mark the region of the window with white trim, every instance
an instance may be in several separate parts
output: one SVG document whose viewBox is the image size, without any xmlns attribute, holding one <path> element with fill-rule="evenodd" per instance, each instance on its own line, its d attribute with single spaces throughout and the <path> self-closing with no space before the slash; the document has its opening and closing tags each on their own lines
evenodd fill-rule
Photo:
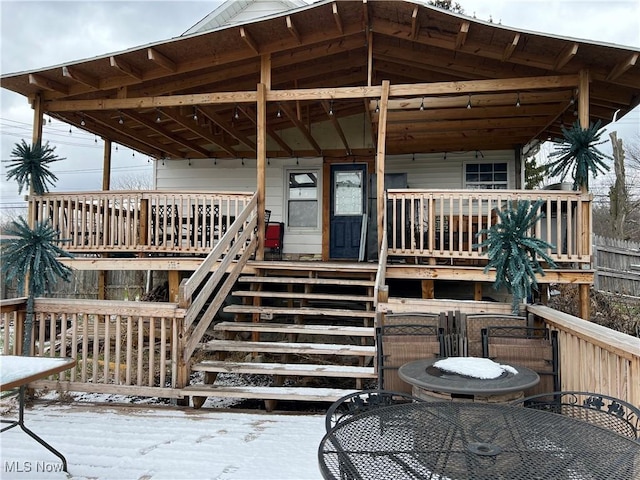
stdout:
<svg viewBox="0 0 640 480">
<path fill-rule="evenodd" d="M 465 163 L 465 173 L 464 184 L 466 189 L 508 189 L 508 166 L 507 162 L 498 162 L 494 163 L 488 162 L 480 163 Z"/>
<path fill-rule="evenodd" d="M 319 220 L 319 187 L 318 182 L 319 174 L 319 170 L 297 170 L 297 171 L 287 171 L 287 226 L 290 228 L 311 229 L 318 228 Z"/>
</svg>

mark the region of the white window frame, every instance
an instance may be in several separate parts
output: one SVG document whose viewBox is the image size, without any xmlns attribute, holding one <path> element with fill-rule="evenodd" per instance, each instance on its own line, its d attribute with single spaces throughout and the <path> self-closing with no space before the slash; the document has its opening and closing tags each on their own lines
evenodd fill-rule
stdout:
<svg viewBox="0 0 640 480">
<path fill-rule="evenodd" d="M 318 167 L 310 167 L 308 168 L 295 168 L 285 169 L 284 176 L 284 218 L 283 220 L 287 229 L 292 231 L 301 232 L 316 232 L 322 230 L 322 168 Z M 316 227 L 307 227 L 289 226 L 289 203 L 291 199 L 290 197 L 289 180 L 290 174 L 295 174 L 298 173 L 315 173 L 317 180 L 317 195 L 316 199 L 317 205 L 317 212 Z"/>
<path fill-rule="evenodd" d="M 510 162 L 503 160 L 498 161 L 486 160 L 481 161 L 475 160 L 463 161 L 462 183 L 464 189 L 478 189 L 480 188 L 476 185 L 490 183 L 493 185 L 499 185 L 503 188 L 492 188 L 497 190 L 510 188 Z M 494 180 L 490 182 L 467 182 L 467 167 L 470 165 L 480 165 L 482 164 L 490 164 L 494 165 L 499 164 L 506 164 L 506 180 L 503 182 L 497 182 Z M 492 175 L 496 173 L 493 171 Z"/>
</svg>

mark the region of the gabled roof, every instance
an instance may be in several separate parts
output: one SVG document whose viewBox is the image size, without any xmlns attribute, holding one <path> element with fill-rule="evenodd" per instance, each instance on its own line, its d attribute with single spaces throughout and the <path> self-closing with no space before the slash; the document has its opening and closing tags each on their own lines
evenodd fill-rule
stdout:
<svg viewBox="0 0 640 480">
<path fill-rule="evenodd" d="M 262 81 L 271 83 L 266 93 L 269 157 L 343 154 L 351 149 L 342 138 L 342 122 L 359 120 L 359 131 L 377 132 L 378 113 L 376 107 L 385 80 L 390 83 L 386 136 L 386 154 L 517 148 L 531 142 L 561 135 L 561 125 L 574 123 L 578 103 L 588 104 L 589 121 L 611 122 L 615 112 L 620 119 L 640 103 L 640 49 L 554 36 L 510 28 L 409 1 L 323 1 L 288 11 L 98 57 L 1 77 L 2 87 L 31 98 L 40 95 L 44 111 L 61 120 L 154 157 L 182 158 L 253 157 L 256 151 L 256 88 Z M 284 140 L 282 130 L 297 131 L 301 141 Z M 579 92 L 578 86 L 588 81 L 588 91 Z M 363 129 L 363 120 L 374 125 Z"/>
<path fill-rule="evenodd" d="M 243 23 L 308 5 L 305 1 L 298 0 L 226 0 L 202 20 L 186 31 L 183 35 L 202 32 L 213 29 L 238 23 Z"/>
</svg>

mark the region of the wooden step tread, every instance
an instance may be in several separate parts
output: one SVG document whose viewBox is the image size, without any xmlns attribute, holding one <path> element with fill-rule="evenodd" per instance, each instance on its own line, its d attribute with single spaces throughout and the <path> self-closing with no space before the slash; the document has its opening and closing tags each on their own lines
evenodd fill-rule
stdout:
<svg viewBox="0 0 640 480">
<path fill-rule="evenodd" d="M 202 361 L 192 366 L 192 371 L 217 372 L 247 374 L 283 375 L 296 376 L 346 377 L 358 378 L 377 378 L 376 374 L 373 367 L 367 367 L 340 365 L 304 364 L 268 363 L 246 362 L 212 361 Z"/>
<path fill-rule="evenodd" d="M 239 282 L 262 283 L 270 283 L 289 284 L 293 283 L 298 284 L 323 285 L 338 285 L 365 286 L 374 286 L 376 281 L 362 279 L 362 280 L 331 278 L 319 278 L 297 277 L 290 276 L 278 277 L 246 276 L 241 276 L 238 280 Z"/>
<path fill-rule="evenodd" d="M 200 348 L 206 351 L 258 352 L 275 353 L 287 353 L 329 355 L 364 356 L 375 356 L 376 350 L 374 346 L 370 346 L 338 344 L 302 343 L 280 342 L 258 342 L 244 341 L 222 340 L 212 340 L 200 345 Z"/>
<path fill-rule="evenodd" d="M 236 291 L 232 292 L 232 296 L 257 297 L 279 298 L 290 299 L 322 300 L 345 301 L 352 301 L 373 302 L 373 297 L 366 295 L 353 295 L 329 293 L 313 293 L 291 292 L 275 292 L 263 290 L 261 291 L 248 291 Z"/>
<path fill-rule="evenodd" d="M 214 330 L 219 331 L 252 331 L 282 333 L 294 333 L 309 334 L 330 335 L 357 336 L 375 337 L 375 329 L 371 327 L 344 326 L 328 325 L 313 325 L 297 324 L 275 323 L 241 322 L 233 322 L 220 322 L 214 326 Z"/>
<path fill-rule="evenodd" d="M 368 311 L 343 309 L 318 308 L 306 307 L 289 308 L 285 307 L 250 306 L 240 305 L 228 305 L 222 310 L 227 313 L 262 314 L 302 315 L 327 316 L 346 317 L 369 318 L 375 318 L 376 312 L 372 310 Z"/>
<path fill-rule="evenodd" d="M 267 270 L 281 270 L 312 271 L 319 271 L 367 273 L 371 273 L 375 274 L 377 270 L 377 263 L 352 262 L 336 261 L 308 261 L 304 260 L 298 261 L 285 260 L 281 261 L 271 260 L 250 260 L 247 265 L 251 267 Z"/>
<path fill-rule="evenodd" d="M 180 390 L 180 394 L 186 396 L 220 397 L 264 399 L 287 400 L 322 401 L 333 402 L 348 394 L 354 393 L 358 390 L 344 389 L 300 387 L 266 387 L 244 386 L 222 386 L 198 384 L 194 384 Z"/>
</svg>

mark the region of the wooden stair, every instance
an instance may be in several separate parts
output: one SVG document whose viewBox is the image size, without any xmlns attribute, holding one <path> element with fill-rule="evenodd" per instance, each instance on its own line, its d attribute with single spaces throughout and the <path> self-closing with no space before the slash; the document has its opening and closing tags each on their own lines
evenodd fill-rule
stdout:
<svg viewBox="0 0 640 480">
<path fill-rule="evenodd" d="M 199 351 L 204 360 L 191 366 L 193 372 L 204 372 L 204 383 L 191 385 L 181 390 L 183 395 L 193 397 L 194 407 L 202 406 L 206 397 L 230 397 L 242 399 L 264 399 L 267 410 L 274 409 L 277 400 L 322 401 L 331 402 L 351 392 L 363 388 L 364 382 L 375 383 L 374 359 L 376 354 L 374 325 L 373 292 L 376 265 L 309 262 L 262 262 L 255 266 L 255 275 L 242 275 L 237 281 L 250 287 L 234 289 L 232 296 L 243 304 L 232 304 L 225 307 L 223 312 L 235 314 L 235 321 L 222 321 L 214 325 L 214 339 L 200 345 Z M 270 376 L 272 386 L 237 386 L 215 385 L 215 379 L 219 373 Z"/>
</svg>

